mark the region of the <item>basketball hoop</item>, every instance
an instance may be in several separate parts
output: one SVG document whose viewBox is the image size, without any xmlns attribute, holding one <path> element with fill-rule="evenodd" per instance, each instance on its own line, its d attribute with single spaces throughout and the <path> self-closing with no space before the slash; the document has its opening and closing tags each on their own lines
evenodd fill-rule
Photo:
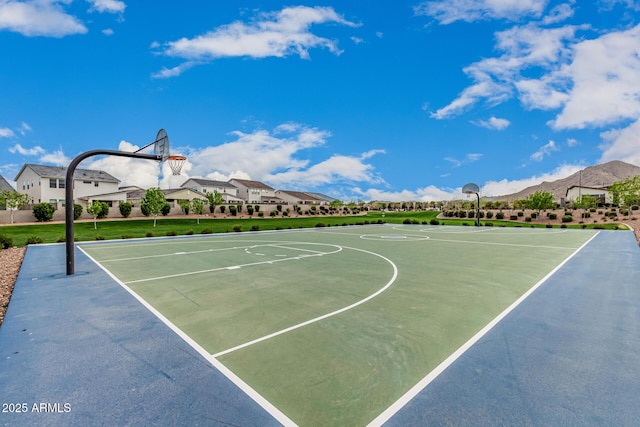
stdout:
<svg viewBox="0 0 640 427">
<path fill-rule="evenodd" d="M 187 159 L 187 157 L 186 156 L 178 155 L 170 155 L 167 157 L 167 161 L 169 165 L 173 175 L 176 176 L 180 175 L 182 167 Z"/>
</svg>

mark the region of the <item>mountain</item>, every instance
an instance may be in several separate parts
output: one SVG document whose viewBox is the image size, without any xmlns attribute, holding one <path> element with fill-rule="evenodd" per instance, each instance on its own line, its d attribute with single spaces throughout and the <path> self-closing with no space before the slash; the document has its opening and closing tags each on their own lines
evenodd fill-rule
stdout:
<svg viewBox="0 0 640 427">
<path fill-rule="evenodd" d="M 602 164 L 588 167 L 566 178 L 550 182 L 545 181 L 540 184 L 528 187 L 519 192 L 503 196 L 491 197 L 492 200 L 500 200 L 511 201 L 521 199 L 525 199 L 531 194 L 537 191 L 545 191 L 553 194 L 557 201 L 565 197 L 567 189 L 572 186 L 593 187 L 599 188 L 609 186 L 614 183 L 640 174 L 640 167 L 620 161 L 612 161 Z"/>
</svg>

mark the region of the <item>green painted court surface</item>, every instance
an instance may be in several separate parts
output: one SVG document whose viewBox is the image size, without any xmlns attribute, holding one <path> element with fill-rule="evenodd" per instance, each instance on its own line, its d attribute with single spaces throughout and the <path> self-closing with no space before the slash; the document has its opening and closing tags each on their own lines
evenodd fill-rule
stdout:
<svg viewBox="0 0 640 427">
<path fill-rule="evenodd" d="M 79 245 L 85 251 L 213 363 L 282 422 L 303 425 L 365 425 L 373 421 L 420 381 L 593 237 L 597 233 L 583 230 L 406 226 L 333 227 L 304 230 L 156 239 Z"/>
</svg>

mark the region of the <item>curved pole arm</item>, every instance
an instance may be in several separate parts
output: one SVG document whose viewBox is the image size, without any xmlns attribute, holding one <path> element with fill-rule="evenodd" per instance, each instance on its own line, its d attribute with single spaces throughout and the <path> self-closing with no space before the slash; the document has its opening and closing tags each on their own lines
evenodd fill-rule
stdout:
<svg viewBox="0 0 640 427">
<path fill-rule="evenodd" d="M 109 155 L 161 161 L 163 156 L 154 154 L 145 154 L 112 150 L 102 150 L 98 149 L 85 152 L 73 159 L 69 165 L 66 174 L 65 200 L 66 246 L 66 275 L 72 275 L 75 273 L 74 250 L 74 218 L 73 214 L 74 200 L 73 193 L 74 181 L 73 179 L 75 170 L 81 161 L 89 157 L 97 155 Z"/>
</svg>

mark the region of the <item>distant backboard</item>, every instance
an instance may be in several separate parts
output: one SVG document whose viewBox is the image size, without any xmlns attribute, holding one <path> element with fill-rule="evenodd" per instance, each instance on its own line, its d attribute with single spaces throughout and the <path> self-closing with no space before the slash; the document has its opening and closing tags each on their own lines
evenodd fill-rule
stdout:
<svg viewBox="0 0 640 427">
<path fill-rule="evenodd" d="M 157 134 L 156 139 L 154 143 L 154 154 L 161 157 L 161 161 L 166 161 L 170 154 L 170 148 L 168 136 L 164 129 L 160 129 Z"/>
</svg>

